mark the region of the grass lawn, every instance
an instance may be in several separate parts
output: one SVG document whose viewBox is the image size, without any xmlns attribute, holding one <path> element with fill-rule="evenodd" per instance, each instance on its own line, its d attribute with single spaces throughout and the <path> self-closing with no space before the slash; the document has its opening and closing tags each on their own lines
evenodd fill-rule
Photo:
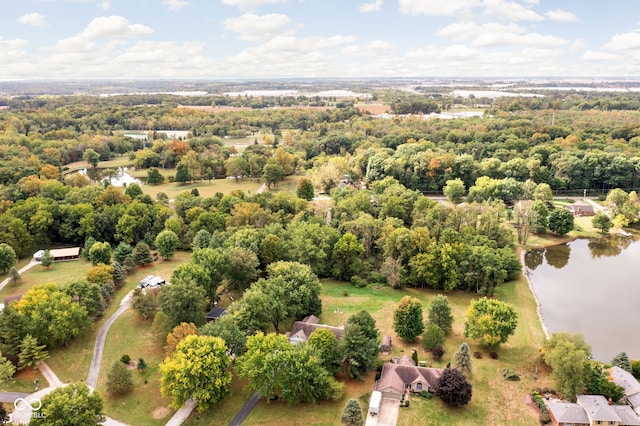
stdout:
<svg viewBox="0 0 640 426">
<path fill-rule="evenodd" d="M 169 407 L 170 399 L 161 397 L 160 388 L 160 376 L 158 368 L 158 364 L 164 360 L 165 356 L 161 343 L 157 342 L 151 332 L 151 320 L 144 321 L 131 309 L 123 314 L 111 327 L 107 336 L 97 389 L 105 397 L 105 413 L 111 417 L 131 425 L 164 425 L 175 411 Z M 112 396 L 106 393 L 107 376 L 114 362 L 119 362 L 120 357 L 127 353 L 133 361 L 143 358 L 148 366 L 144 372 L 132 369 L 134 386 L 128 394 L 121 396 Z"/>
<path fill-rule="evenodd" d="M 292 175 L 285 177 L 284 181 L 279 182 L 277 188 L 273 188 L 270 192 L 276 193 L 277 192 L 286 192 L 290 194 L 295 195 L 296 193 L 298 180 L 306 176 L 302 175 Z"/>
<path fill-rule="evenodd" d="M 39 371 L 31 368 L 27 368 L 17 372 L 8 382 L 3 385 L 0 391 L 7 392 L 13 392 L 32 393 L 34 390 L 34 380 L 39 380 L 39 386 L 42 388 L 47 386 L 47 382 Z"/>
<path fill-rule="evenodd" d="M 519 318 L 519 324 L 515 333 L 498 352 L 501 357 L 497 360 L 491 359 L 487 351 L 463 337 L 465 314 L 470 301 L 478 296 L 469 293 L 457 292 L 447 294 L 454 317 L 454 326 L 445 344 L 445 356 L 439 362 L 422 350 L 420 341 L 410 344 L 402 341 L 393 330 L 393 310 L 401 298 L 407 294 L 419 298 L 423 303 L 425 318 L 430 300 L 438 293 L 429 290 L 415 289 L 394 290 L 388 287 L 355 288 L 352 284 L 333 280 L 323 280 L 323 312 L 320 317 L 322 323 L 334 325 L 344 324 L 349 316 L 364 309 L 374 317 L 381 335 L 392 335 L 394 349 L 391 355 L 379 356 L 380 361 L 411 354 L 412 347 L 418 349 L 419 358 L 431 366 L 444 368 L 462 342 L 466 340 L 473 351 L 482 351 L 483 359 L 473 359 L 473 372 L 470 378 L 473 388 L 473 398 L 469 405 L 455 410 L 448 408 L 436 398 L 428 401 L 412 396 L 411 407 L 401 409 L 398 424 L 469 425 L 485 424 L 538 425 L 538 413 L 525 402 L 532 388 L 549 386 L 548 371 L 538 356 L 544 335 L 536 312 L 536 305 L 524 277 L 515 280 L 496 289 L 496 297 L 515 305 Z M 250 425 L 336 425 L 348 398 L 358 398 L 364 411 L 367 407 L 375 376 L 373 371 L 362 381 L 339 378 L 346 386 L 344 397 L 339 401 L 297 405 L 293 408 L 283 401 L 266 402 L 262 399 L 243 424 Z M 225 399 L 222 405 L 190 418 L 186 424 L 226 424 L 248 398 L 250 394 L 244 390 Z M 513 369 L 521 374 L 521 382 L 508 382 L 501 377 L 503 368 Z M 238 380 L 234 378 L 234 387 L 238 386 Z M 232 407 L 233 413 L 225 413 Z"/>
<path fill-rule="evenodd" d="M 166 278 L 170 277 L 173 270 L 181 264 L 188 261 L 191 253 L 185 252 L 177 252 L 173 259 L 166 261 L 160 260 L 141 268 L 137 268 L 135 272 L 128 276 L 124 286 L 116 292 L 114 300 L 106 310 L 104 316 L 94 324 L 87 334 L 71 341 L 68 346 L 51 349 L 47 363 L 63 382 L 74 382 L 86 379 L 91 361 L 96 337 L 100 327 L 118 308 L 123 297 L 131 290 L 135 288 L 143 277 L 150 274 L 159 275 Z M 108 345 L 105 349 L 105 355 L 109 350 Z M 84 261 L 88 268 L 89 263 Z"/>
<path fill-rule="evenodd" d="M 154 200 L 159 192 L 164 192 L 171 199 L 172 199 L 184 192 L 191 192 L 192 189 L 197 188 L 201 197 L 212 197 L 218 192 L 225 194 L 231 193 L 236 190 L 241 190 L 250 195 L 254 195 L 263 183 L 252 179 L 246 179 L 236 182 L 232 179 L 217 179 L 209 181 L 201 181 L 189 184 L 173 183 L 167 183 L 159 185 L 143 185 L 142 189 L 144 193 L 150 195 Z"/>
<path fill-rule="evenodd" d="M 132 165 L 132 163 L 127 154 L 118 156 L 111 160 L 105 161 L 100 161 L 97 166 L 99 168 L 109 168 L 128 167 Z M 91 167 L 91 165 L 85 161 L 81 160 L 64 166 L 69 169 L 62 173 L 67 174 L 79 170 L 86 168 Z"/>
</svg>

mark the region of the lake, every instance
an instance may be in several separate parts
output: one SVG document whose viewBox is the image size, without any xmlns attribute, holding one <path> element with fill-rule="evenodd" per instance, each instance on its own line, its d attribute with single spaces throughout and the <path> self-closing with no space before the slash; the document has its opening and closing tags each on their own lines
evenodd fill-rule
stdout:
<svg viewBox="0 0 640 426">
<path fill-rule="evenodd" d="M 120 167 L 116 169 L 111 168 L 103 169 L 100 168 L 96 169 L 82 169 L 76 172 L 86 176 L 93 181 L 98 182 L 109 181 L 110 184 L 114 186 L 126 186 L 135 183 L 142 185 L 143 183 L 141 180 L 134 177 L 127 173 L 128 169 L 127 167 Z"/>
<path fill-rule="evenodd" d="M 557 332 L 582 333 L 587 343 L 592 347 L 594 359 L 604 362 L 610 361 L 617 353 L 625 351 L 631 359 L 640 359 L 640 340 L 633 334 L 640 329 L 640 242 L 627 237 L 610 236 L 597 239 L 579 239 L 566 244 L 530 251 L 524 258 L 531 283 L 539 302 L 543 321 L 550 333 Z"/>
</svg>

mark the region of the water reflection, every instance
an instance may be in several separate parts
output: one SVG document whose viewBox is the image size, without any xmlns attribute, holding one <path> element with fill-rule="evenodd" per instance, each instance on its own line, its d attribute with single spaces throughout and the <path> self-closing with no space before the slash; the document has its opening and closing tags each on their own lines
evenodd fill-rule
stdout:
<svg viewBox="0 0 640 426">
<path fill-rule="evenodd" d="M 127 173 L 128 169 L 127 167 L 118 167 L 120 168 L 92 169 L 82 169 L 77 172 L 84 175 L 95 182 L 105 182 L 105 181 L 114 186 L 127 186 L 135 182 L 140 185 L 144 184 L 141 180 L 134 177 Z"/>
<path fill-rule="evenodd" d="M 562 269 L 568 264 L 571 252 L 571 244 L 564 244 L 562 245 L 554 246 L 554 247 L 545 249 L 545 258 L 548 264 L 558 269 Z"/>
<path fill-rule="evenodd" d="M 533 251 L 526 254 L 525 262 L 533 290 L 539 302 L 542 318 L 549 332 L 583 333 L 587 343 L 591 345 L 595 360 L 609 362 L 615 354 L 625 350 L 632 359 L 640 359 L 640 339 L 633 338 L 640 327 L 640 311 L 636 302 L 640 299 L 640 286 L 637 281 L 640 271 L 640 241 L 629 238 L 613 236 L 596 239 L 579 239 L 566 244 Z"/>
<path fill-rule="evenodd" d="M 617 256 L 629 247 L 633 240 L 627 237 L 613 236 L 604 236 L 597 239 L 590 239 L 588 245 L 592 258 L 596 259 L 605 256 Z"/>
</svg>

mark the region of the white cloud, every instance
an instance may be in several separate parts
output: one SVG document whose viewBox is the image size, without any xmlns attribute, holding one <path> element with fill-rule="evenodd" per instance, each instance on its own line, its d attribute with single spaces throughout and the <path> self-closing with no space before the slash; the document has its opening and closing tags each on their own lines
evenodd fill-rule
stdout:
<svg viewBox="0 0 640 426">
<path fill-rule="evenodd" d="M 55 44 L 52 49 L 57 52 L 65 53 L 76 52 L 90 52 L 94 50 L 96 46 L 93 42 L 83 37 L 75 36 L 77 37 L 70 37 L 59 40 Z"/>
<path fill-rule="evenodd" d="M 270 39 L 279 35 L 292 35 L 298 29 L 293 26 L 291 19 L 287 15 L 279 14 L 269 14 L 260 16 L 255 14 L 245 14 L 240 17 L 224 19 L 223 24 L 227 30 L 233 31 L 239 34 L 239 38 L 246 41 L 257 41 Z"/>
<path fill-rule="evenodd" d="M 104 38 L 124 38 L 152 34 L 153 30 L 145 25 L 139 24 L 130 24 L 126 18 L 114 15 L 114 16 L 96 18 L 88 24 L 86 28 L 78 36 L 89 39 Z"/>
<path fill-rule="evenodd" d="M 36 26 L 44 26 L 45 24 L 45 16 L 39 13 L 31 13 L 22 16 L 18 18 L 18 22 L 19 22 L 26 25 Z"/>
<path fill-rule="evenodd" d="M 546 17 L 553 21 L 563 22 L 567 23 L 572 22 L 578 22 L 581 20 L 577 16 L 572 13 L 571 12 L 559 9 L 551 10 L 545 13 Z"/>
<path fill-rule="evenodd" d="M 381 52 L 392 52 L 395 47 L 392 43 L 384 40 L 374 40 L 370 42 L 363 45 L 351 45 L 346 47 L 341 51 L 345 54 L 350 55 L 380 55 Z"/>
<path fill-rule="evenodd" d="M 588 50 L 583 54 L 582 59 L 586 61 L 610 61 L 618 58 L 618 56 L 614 54 L 605 53 L 603 52 L 599 52 Z"/>
<path fill-rule="evenodd" d="M 480 25 L 472 21 L 465 21 L 451 24 L 437 31 L 437 36 L 451 37 L 455 40 L 461 40 L 470 38 L 481 34 L 504 33 L 521 33 L 525 32 L 525 29 L 513 23 L 507 25 L 496 23 L 488 23 Z"/>
<path fill-rule="evenodd" d="M 489 33 L 481 34 L 472 41 L 473 46 L 481 47 L 517 45 L 540 47 L 557 46 L 570 44 L 568 40 L 558 37 L 550 35 L 543 35 L 538 33 L 518 34 L 506 32 L 495 32 Z"/>
<path fill-rule="evenodd" d="M 400 8 L 401 12 L 416 15 L 423 14 L 433 16 L 451 16 L 463 11 L 472 9 L 474 7 L 480 6 L 482 0 L 448 0 L 444 1 L 440 0 L 399 0 Z"/>
<path fill-rule="evenodd" d="M 483 5 L 485 8 L 485 15 L 495 15 L 503 17 L 513 21 L 541 21 L 545 19 L 543 17 L 524 5 L 511 1 L 503 0 L 484 0 Z"/>
<path fill-rule="evenodd" d="M 361 12 L 372 12 L 379 11 L 381 8 L 384 2 L 384 0 L 374 0 L 376 1 L 361 4 L 358 9 Z"/>
<path fill-rule="evenodd" d="M 253 11 L 257 9 L 262 5 L 267 4 L 275 4 L 286 3 L 288 0 L 222 0 L 223 4 L 236 7 L 244 11 Z"/>
<path fill-rule="evenodd" d="M 613 36 L 610 42 L 606 44 L 603 48 L 607 50 L 611 50 L 615 51 L 636 49 L 640 48 L 640 33 L 634 32 L 628 32 L 630 33 L 617 34 Z"/>
<path fill-rule="evenodd" d="M 111 4 L 110 0 L 105 0 L 98 6 L 103 10 L 108 10 L 111 8 Z"/>
<path fill-rule="evenodd" d="M 182 10 L 185 7 L 190 4 L 190 2 L 183 0 L 164 0 L 161 2 L 167 6 L 169 11 L 173 12 Z"/>
</svg>

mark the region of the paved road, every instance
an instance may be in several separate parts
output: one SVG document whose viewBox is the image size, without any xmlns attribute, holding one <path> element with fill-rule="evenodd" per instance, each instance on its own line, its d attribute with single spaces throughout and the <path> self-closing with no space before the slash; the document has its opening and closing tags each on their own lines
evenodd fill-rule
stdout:
<svg viewBox="0 0 640 426">
<path fill-rule="evenodd" d="M 30 395 L 26 393 L 12 392 L 0 392 L 0 402 L 13 404 L 16 399 L 19 398 L 25 398 Z M 9 407 L 4 407 L 7 408 Z"/>
<path fill-rule="evenodd" d="M 258 392 L 255 392 L 244 405 L 235 417 L 231 421 L 228 426 L 240 426 L 242 423 L 249 415 L 258 402 L 262 395 Z"/>
<path fill-rule="evenodd" d="M 195 408 L 197 404 L 197 400 L 189 399 L 171 418 L 166 424 L 165 426 L 178 426 L 182 424 L 188 418 L 191 413 Z"/>
<path fill-rule="evenodd" d="M 20 275 L 21 274 L 25 272 L 34 266 L 39 264 L 40 263 L 33 260 L 32 259 L 29 263 L 18 271 Z M 2 290 L 10 281 L 10 277 L 8 277 L 0 283 L 0 290 Z"/>
<path fill-rule="evenodd" d="M 105 340 L 110 327 L 128 308 L 130 304 L 133 290 L 122 299 L 119 309 L 103 324 L 98 333 L 95 344 L 93 356 L 86 382 L 89 387 L 96 388 L 100 370 Z"/>
</svg>

